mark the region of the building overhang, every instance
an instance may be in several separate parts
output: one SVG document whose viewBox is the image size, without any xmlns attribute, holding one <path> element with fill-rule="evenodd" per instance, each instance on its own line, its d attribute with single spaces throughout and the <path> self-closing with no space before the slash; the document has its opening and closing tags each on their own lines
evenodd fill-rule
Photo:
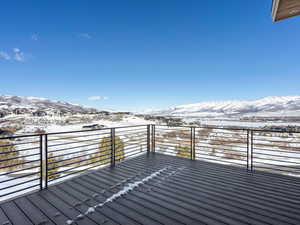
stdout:
<svg viewBox="0 0 300 225">
<path fill-rule="evenodd" d="M 273 0 L 272 9 L 272 18 L 274 22 L 281 20 L 296 16 L 300 15 L 300 0 Z"/>
</svg>

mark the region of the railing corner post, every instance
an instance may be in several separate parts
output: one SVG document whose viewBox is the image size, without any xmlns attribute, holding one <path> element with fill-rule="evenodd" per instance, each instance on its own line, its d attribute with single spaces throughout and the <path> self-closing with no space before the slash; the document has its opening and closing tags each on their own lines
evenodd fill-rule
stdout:
<svg viewBox="0 0 300 225">
<path fill-rule="evenodd" d="M 251 157 L 251 173 L 253 173 L 253 150 L 254 142 L 253 135 L 253 131 L 252 129 L 250 133 L 251 145 L 250 151 Z"/>
<path fill-rule="evenodd" d="M 193 160 L 193 127 L 190 127 L 190 159 Z"/>
<path fill-rule="evenodd" d="M 147 125 L 147 153 L 149 154 L 151 150 L 151 125 Z"/>
<path fill-rule="evenodd" d="M 43 134 L 40 134 L 39 139 L 40 147 L 39 145 L 40 151 L 40 190 L 44 189 L 43 188 L 43 181 L 44 177 L 43 172 L 44 174 L 43 169 Z"/>
<path fill-rule="evenodd" d="M 114 167 L 115 165 L 115 128 L 111 128 L 111 167 Z"/>
<path fill-rule="evenodd" d="M 250 146 L 249 143 L 250 143 L 249 138 L 249 132 L 250 134 L 249 129 L 247 129 L 247 138 L 246 136 L 247 140 L 247 173 L 249 170 L 249 152 L 250 154 L 249 147 Z"/>
<path fill-rule="evenodd" d="M 253 170 L 253 130 L 247 129 L 247 172 L 251 172 L 252 174 Z"/>
<path fill-rule="evenodd" d="M 194 161 L 196 158 L 196 129 L 197 128 L 193 127 L 193 157 Z"/>
<path fill-rule="evenodd" d="M 190 148 L 191 149 L 190 156 L 191 160 L 195 160 L 195 127 L 191 127 L 190 139 L 191 137 L 190 144 L 191 145 Z"/>
<path fill-rule="evenodd" d="M 45 187 L 47 190 L 48 186 L 48 134 L 45 134 L 45 163 L 44 161 L 45 167 Z"/>
<path fill-rule="evenodd" d="M 152 124 L 152 152 L 155 153 L 155 142 L 156 144 L 155 135 L 155 124 Z"/>
</svg>

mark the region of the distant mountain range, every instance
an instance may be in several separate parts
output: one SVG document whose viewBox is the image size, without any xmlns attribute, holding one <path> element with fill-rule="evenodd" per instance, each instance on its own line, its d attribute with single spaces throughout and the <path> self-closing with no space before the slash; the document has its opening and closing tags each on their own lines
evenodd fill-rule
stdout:
<svg viewBox="0 0 300 225">
<path fill-rule="evenodd" d="M 151 115 L 162 116 L 187 117 L 214 118 L 232 118 L 255 117 L 300 117 L 300 96 L 286 96 L 282 97 L 267 97 L 255 100 L 243 101 L 243 100 L 203 102 L 178 106 L 155 110 L 149 110 L 142 113 Z M 9 114 L 13 112 L 28 113 L 33 113 L 37 111 L 44 111 L 51 114 L 52 113 L 95 113 L 103 111 L 114 112 L 110 110 L 101 110 L 61 101 L 53 101 L 45 98 L 31 97 L 25 97 L 10 95 L 0 95 L 0 114 Z"/>
<path fill-rule="evenodd" d="M 45 98 L 31 97 L 25 97 L 10 95 L 0 95 L 0 112 L 6 113 L 5 112 L 19 111 L 30 112 L 43 110 L 46 111 L 54 111 L 74 113 L 90 113 L 99 112 L 100 110 L 93 108 L 81 106 L 82 105 L 72 104 L 67 102 L 57 101 L 53 101 Z"/>
<path fill-rule="evenodd" d="M 300 96 L 287 96 L 283 97 L 267 97 L 255 100 L 243 101 L 244 100 L 223 101 L 203 102 L 192 104 L 182 105 L 159 110 L 153 110 L 145 112 L 148 114 L 166 116 L 189 117 L 256 117 L 254 116 L 263 117 L 285 117 L 289 116 L 293 117 L 297 116 L 300 117 Z"/>
</svg>

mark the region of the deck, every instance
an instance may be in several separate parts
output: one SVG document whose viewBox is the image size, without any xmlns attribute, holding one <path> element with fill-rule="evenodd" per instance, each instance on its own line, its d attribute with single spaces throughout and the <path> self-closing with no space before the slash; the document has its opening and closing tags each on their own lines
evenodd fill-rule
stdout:
<svg viewBox="0 0 300 225">
<path fill-rule="evenodd" d="M 12 200 L 1 203 L 0 208 L 0 225 L 6 225 L 10 224 L 17 225 L 73 224 L 84 225 L 103 224 L 107 225 L 118 224 L 145 224 L 149 225 L 158 224 L 208 224 L 212 225 L 225 224 L 233 225 L 238 224 L 300 224 L 300 179 L 264 172 L 249 173 L 243 168 L 211 163 L 198 160 L 191 160 L 155 153 L 145 154 L 119 163 L 113 168 L 107 167 L 65 181 L 51 186 L 47 189 L 22 196 Z M 131 184 L 126 191 L 120 192 L 127 184 Z M 112 201 L 105 202 L 109 197 Z"/>
</svg>

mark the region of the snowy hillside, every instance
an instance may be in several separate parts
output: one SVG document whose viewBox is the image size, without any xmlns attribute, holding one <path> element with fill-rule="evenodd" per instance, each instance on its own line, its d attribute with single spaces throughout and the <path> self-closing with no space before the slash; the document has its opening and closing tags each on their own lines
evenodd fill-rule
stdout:
<svg viewBox="0 0 300 225">
<path fill-rule="evenodd" d="M 215 117 L 254 116 L 260 115 L 261 116 L 300 116 L 300 96 L 288 96 L 284 97 L 267 97 L 255 100 L 245 101 L 240 101 L 236 100 L 230 101 L 203 102 L 193 104 L 183 105 L 160 110 L 154 110 L 146 113 L 148 114 L 170 116 L 180 116 L 203 117 Z"/>
<path fill-rule="evenodd" d="M 12 111 L 17 110 L 20 112 L 33 112 L 39 110 L 44 110 L 56 112 L 60 112 L 81 113 L 89 113 L 98 112 L 99 110 L 94 108 L 90 108 L 78 105 L 60 101 L 52 101 L 45 98 L 29 97 L 24 97 L 9 95 L 0 95 L 0 111 L 6 112 L 8 113 Z"/>
<path fill-rule="evenodd" d="M 99 110 L 94 108 L 90 108 L 66 102 L 48 100 L 44 98 L 30 97 L 24 97 L 8 95 L 0 95 L 0 137 L 5 130 L 6 135 L 13 135 L 37 133 L 68 131 L 86 129 L 93 129 L 107 127 L 115 127 L 129 125 L 146 124 L 150 122 L 144 120 L 143 117 L 137 117 L 131 113 L 125 112 L 120 112 L 109 110 Z"/>
</svg>

